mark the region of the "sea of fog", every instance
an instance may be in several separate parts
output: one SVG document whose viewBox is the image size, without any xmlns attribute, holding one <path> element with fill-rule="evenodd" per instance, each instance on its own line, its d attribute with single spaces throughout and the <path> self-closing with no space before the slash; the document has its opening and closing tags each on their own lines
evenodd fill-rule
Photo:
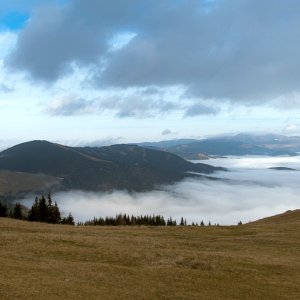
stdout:
<svg viewBox="0 0 300 300">
<path fill-rule="evenodd" d="M 166 186 L 156 191 L 140 193 L 129 193 L 125 191 L 116 191 L 109 193 L 100 193 L 76 191 L 64 192 L 53 195 L 54 200 L 58 202 L 59 207 L 64 214 L 72 213 L 76 221 L 82 221 L 96 217 L 112 216 L 118 213 L 122 213 L 138 215 L 143 214 L 160 214 L 166 217 L 172 216 L 179 220 L 181 216 L 185 217 L 188 223 L 204 221 L 206 223 L 230 225 L 237 224 L 240 220 L 244 223 L 290 210 L 300 208 L 300 156 L 292 157 L 251 157 L 233 157 L 213 159 L 206 161 L 198 161 L 213 165 L 228 168 L 229 172 L 217 172 L 213 176 L 229 180 L 220 180 L 216 181 L 196 179 L 188 179 L 173 185 Z M 296 169 L 298 171 L 276 170 L 268 169 L 272 167 L 287 167 Z M 32 200 L 25 200 L 24 204 L 29 206 L 32 204 Z"/>
</svg>

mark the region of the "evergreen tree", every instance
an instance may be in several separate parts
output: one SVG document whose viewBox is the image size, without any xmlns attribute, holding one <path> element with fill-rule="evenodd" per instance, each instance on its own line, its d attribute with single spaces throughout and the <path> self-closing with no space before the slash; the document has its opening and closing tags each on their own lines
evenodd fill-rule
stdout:
<svg viewBox="0 0 300 300">
<path fill-rule="evenodd" d="M 13 209 L 12 216 L 13 218 L 18 219 L 24 219 L 24 217 L 21 204 L 20 203 L 16 203 Z"/>
<path fill-rule="evenodd" d="M 71 213 L 69 213 L 69 215 L 61 220 L 61 224 L 70 225 L 75 225 L 74 219 Z"/>
<path fill-rule="evenodd" d="M 48 223 L 57 224 L 61 222 L 61 215 L 56 201 L 53 206 L 53 202 L 49 193 L 47 200 L 43 195 L 40 199 L 36 197 L 34 202 L 29 212 L 28 219 L 30 221 L 46 222 Z"/>
<path fill-rule="evenodd" d="M 2 204 L 0 201 L 0 217 L 7 217 L 7 213 L 8 209 L 6 204 Z"/>
<path fill-rule="evenodd" d="M 52 205 L 48 208 L 49 210 L 49 218 L 48 222 L 53 224 L 57 224 L 61 222 L 61 215 L 57 204 L 56 201 L 54 205 L 50 204 Z"/>
<path fill-rule="evenodd" d="M 39 201 L 39 220 L 37 221 L 44 222 L 48 222 L 49 220 L 49 210 L 46 199 L 43 195 Z"/>
<path fill-rule="evenodd" d="M 39 217 L 38 216 L 39 212 L 37 211 L 39 210 L 38 205 L 39 207 L 38 197 L 36 197 L 34 202 L 29 212 L 28 216 L 28 220 L 31 221 L 38 221 Z"/>
<path fill-rule="evenodd" d="M 183 226 L 184 226 L 184 220 L 182 216 L 181 218 L 180 225 Z"/>
</svg>

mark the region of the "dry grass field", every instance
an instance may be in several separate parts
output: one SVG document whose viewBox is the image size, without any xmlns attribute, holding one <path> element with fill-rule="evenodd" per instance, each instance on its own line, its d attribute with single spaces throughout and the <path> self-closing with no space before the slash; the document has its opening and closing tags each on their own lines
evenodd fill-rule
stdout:
<svg viewBox="0 0 300 300">
<path fill-rule="evenodd" d="M 57 177 L 45 175 L 46 174 L 33 174 L 21 172 L 16 172 L 5 170 L 0 170 L 0 195 L 8 195 L 6 194 L 15 195 L 21 193 L 28 193 L 32 191 L 40 191 L 49 189 L 51 186 L 58 185 L 62 179 Z"/>
<path fill-rule="evenodd" d="M 77 227 L 62 225 L 51 225 L 25 222 L 4 218 L 0 219 L 0 299 L 221 299 L 264 299 L 300 299 L 300 210 L 240 226 L 218 227 Z"/>
</svg>

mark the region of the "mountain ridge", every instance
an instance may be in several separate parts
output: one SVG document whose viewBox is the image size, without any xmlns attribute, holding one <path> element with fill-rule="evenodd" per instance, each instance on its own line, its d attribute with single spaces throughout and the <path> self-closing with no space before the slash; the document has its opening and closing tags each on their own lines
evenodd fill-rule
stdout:
<svg viewBox="0 0 300 300">
<path fill-rule="evenodd" d="M 272 134 L 251 134 L 241 133 L 241 134 L 225 136 L 221 136 L 198 140 L 177 140 L 163 141 L 155 143 L 140 143 L 139 145 L 164 150 L 178 155 L 185 159 L 194 160 L 208 159 L 217 156 L 223 156 L 234 155 L 238 156 L 249 155 L 265 155 L 274 156 L 285 155 L 296 156 L 300 150 L 300 137 L 296 136 L 288 136 Z"/>
<path fill-rule="evenodd" d="M 7 170 L 13 172 L 21 172 L 35 174 L 44 174 L 62 179 L 60 183 L 60 188 L 67 190 L 75 189 L 97 191 L 104 191 L 118 189 L 122 189 L 132 191 L 144 191 L 153 189 L 160 185 L 174 183 L 192 175 L 187 172 L 193 171 L 204 174 L 210 174 L 218 170 L 225 170 L 222 168 L 218 168 L 205 164 L 194 164 L 185 160 L 174 154 L 158 150 L 149 149 L 134 145 L 123 144 L 101 147 L 71 147 L 45 141 L 36 140 L 22 143 L 0 152 L 0 170 Z"/>
</svg>

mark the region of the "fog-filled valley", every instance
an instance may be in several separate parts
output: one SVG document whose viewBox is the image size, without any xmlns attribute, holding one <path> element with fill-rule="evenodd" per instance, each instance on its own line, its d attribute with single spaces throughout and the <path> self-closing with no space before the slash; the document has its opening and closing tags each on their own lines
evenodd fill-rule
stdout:
<svg viewBox="0 0 300 300">
<path fill-rule="evenodd" d="M 213 174 L 222 180 L 186 179 L 176 184 L 164 186 L 155 191 L 138 193 L 130 193 L 126 191 L 98 192 L 71 191 L 55 193 L 53 198 L 58 204 L 64 214 L 71 212 L 76 221 L 83 221 L 97 217 L 113 216 L 119 213 L 139 215 L 143 214 L 161 214 L 166 218 L 171 216 L 179 220 L 182 216 L 186 218 L 187 223 L 204 221 L 206 225 L 209 221 L 213 224 L 236 225 L 240 220 L 244 223 L 286 211 L 298 208 L 300 204 L 300 170 L 300 157 L 296 156 L 292 157 L 247 157 L 234 157 L 211 159 L 207 163 L 228 168 L 229 172 L 217 172 Z M 21 202 L 29 207 L 33 201 L 32 197 Z M 297 170 L 268 169 L 274 167 L 284 167 Z"/>
</svg>

